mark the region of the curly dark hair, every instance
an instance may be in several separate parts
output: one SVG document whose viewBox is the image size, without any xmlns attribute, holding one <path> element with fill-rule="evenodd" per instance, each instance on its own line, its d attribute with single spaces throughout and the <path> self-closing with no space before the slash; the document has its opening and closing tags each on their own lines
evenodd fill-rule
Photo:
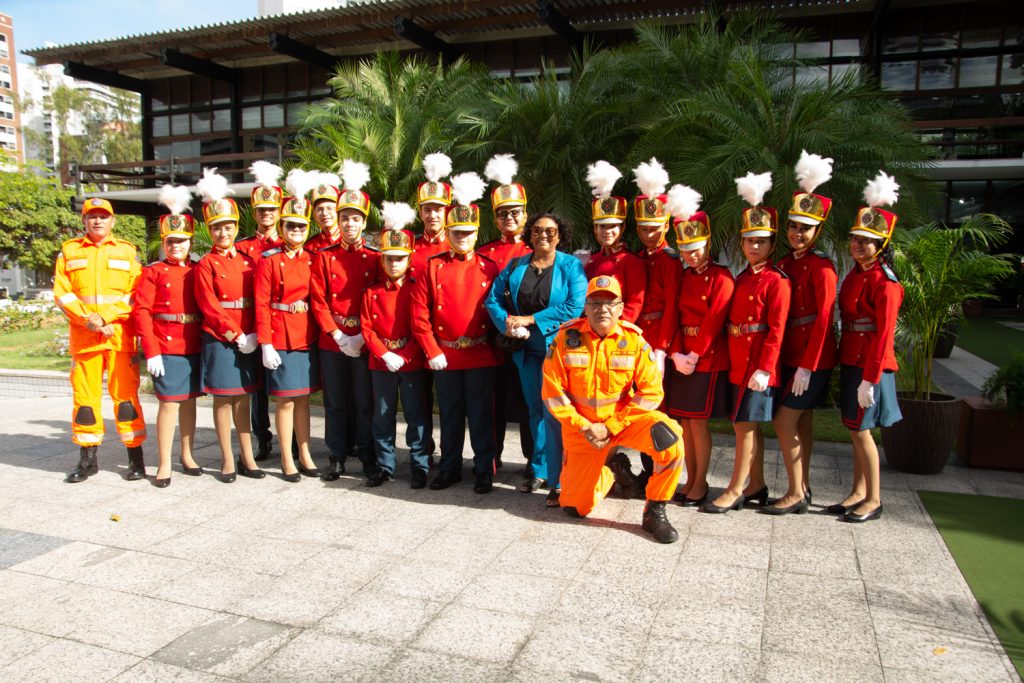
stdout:
<svg viewBox="0 0 1024 683">
<path fill-rule="evenodd" d="M 557 224 L 559 242 L 558 243 L 557 250 L 568 252 L 571 248 L 572 227 L 568 220 L 559 215 L 552 212 L 542 212 L 538 214 L 530 215 L 524 227 L 523 236 L 523 241 L 532 251 L 533 246 L 531 241 L 532 237 L 531 231 L 535 223 L 543 218 L 549 218 Z"/>
</svg>

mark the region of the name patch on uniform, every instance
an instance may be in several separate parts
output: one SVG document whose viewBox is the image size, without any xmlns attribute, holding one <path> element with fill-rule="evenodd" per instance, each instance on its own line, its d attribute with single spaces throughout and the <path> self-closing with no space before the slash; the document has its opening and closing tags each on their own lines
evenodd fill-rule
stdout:
<svg viewBox="0 0 1024 683">
<path fill-rule="evenodd" d="M 609 367 L 616 369 L 633 369 L 635 366 L 635 357 L 631 355 L 612 355 L 609 360 Z"/>
<path fill-rule="evenodd" d="M 590 358 L 589 354 L 583 353 L 566 353 L 563 357 L 563 362 L 566 367 L 588 367 L 590 362 Z"/>
<path fill-rule="evenodd" d="M 130 270 L 130 261 L 123 259 L 112 259 L 114 258 L 108 260 L 108 268 L 115 270 L 128 271 Z"/>
<path fill-rule="evenodd" d="M 77 259 L 70 259 L 66 261 L 66 270 L 72 271 L 84 268 L 88 265 L 88 259 L 82 258 Z"/>
</svg>

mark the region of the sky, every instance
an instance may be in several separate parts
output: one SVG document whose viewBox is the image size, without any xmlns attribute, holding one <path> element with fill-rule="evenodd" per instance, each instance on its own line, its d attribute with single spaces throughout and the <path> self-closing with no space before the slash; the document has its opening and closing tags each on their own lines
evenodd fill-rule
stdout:
<svg viewBox="0 0 1024 683">
<path fill-rule="evenodd" d="M 14 27 L 15 48 L 18 52 L 17 62 L 31 63 L 32 59 L 20 53 L 26 49 L 44 47 L 47 42 L 60 45 L 71 43 L 97 41 L 144 33 L 250 18 L 257 16 L 258 0 L 0 0 L 0 12 L 11 16 Z"/>
</svg>

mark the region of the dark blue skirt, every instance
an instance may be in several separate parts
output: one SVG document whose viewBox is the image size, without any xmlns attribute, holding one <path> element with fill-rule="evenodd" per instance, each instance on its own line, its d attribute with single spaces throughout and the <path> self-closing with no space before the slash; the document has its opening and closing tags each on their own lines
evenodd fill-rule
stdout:
<svg viewBox="0 0 1024 683">
<path fill-rule="evenodd" d="M 832 369 L 821 369 L 813 371 L 811 377 L 809 385 L 802 395 L 798 396 L 791 393 L 792 381 L 798 368 L 782 365 L 780 378 L 782 389 L 781 394 L 782 398 L 781 405 L 791 409 L 798 410 L 814 409 L 823 405 L 828 397 L 831 378 Z"/>
<path fill-rule="evenodd" d="M 731 411 L 732 386 L 728 380 L 728 371 L 710 372 L 696 371 L 689 375 L 680 374 L 668 360 L 666 366 L 668 377 L 665 406 L 667 413 L 673 417 L 685 419 L 729 418 Z"/>
<path fill-rule="evenodd" d="M 314 393 L 321 389 L 318 350 L 314 347 L 304 350 L 278 350 L 281 360 L 281 365 L 276 369 L 268 372 L 269 380 L 269 395 L 284 398 L 303 396 Z"/>
<path fill-rule="evenodd" d="M 201 387 L 202 375 L 201 364 L 201 353 L 184 355 L 162 355 L 164 374 L 160 377 L 153 377 L 154 393 L 161 402 L 181 402 L 198 397 L 203 394 Z"/>
<path fill-rule="evenodd" d="M 258 350 L 249 354 L 242 354 L 235 344 L 221 341 L 204 332 L 202 360 L 203 364 L 202 377 L 203 391 L 214 396 L 234 396 L 252 393 L 261 387 L 262 368 Z"/>
<path fill-rule="evenodd" d="M 745 386 L 731 385 L 734 399 L 734 407 L 732 417 L 732 422 L 767 422 L 771 421 L 778 406 L 777 399 L 779 388 L 769 386 L 764 392 L 756 392 Z"/>
<path fill-rule="evenodd" d="M 874 405 L 866 409 L 860 407 L 857 398 L 857 390 L 863 378 L 863 369 L 858 366 L 842 365 L 840 377 L 840 406 L 843 424 L 853 431 L 861 431 L 877 427 L 888 427 L 902 419 L 896 393 L 895 376 L 892 371 L 883 371 L 881 378 L 874 390 Z"/>
</svg>

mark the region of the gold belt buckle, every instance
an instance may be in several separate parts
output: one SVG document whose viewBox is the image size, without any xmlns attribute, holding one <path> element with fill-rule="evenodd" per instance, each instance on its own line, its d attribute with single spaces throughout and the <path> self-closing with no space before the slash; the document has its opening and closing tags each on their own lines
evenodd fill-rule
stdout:
<svg viewBox="0 0 1024 683">
<path fill-rule="evenodd" d="M 699 335 L 700 327 L 698 326 L 684 326 L 684 335 L 690 337 L 695 337 Z"/>
<path fill-rule="evenodd" d="M 308 311 L 308 307 L 305 300 L 300 300 L 289 304 L 289 312 L 294 313 L 304 313 Z"/>
<path fill-rule="evenodd" d="M 742 332 L 741 331 L 741 327 L 736 325 L 729 325 L 729 332 L 730 336 L 737 337 L 741 336 Z"/>
<path fill-rule="evenodd" d="M 470 347 L 472 342 L 472 339 L 466 336 L 461 336 L 456 340 L 456 344 L 455 348 L 460 349 L 466 349 Z"/>
</svg>

